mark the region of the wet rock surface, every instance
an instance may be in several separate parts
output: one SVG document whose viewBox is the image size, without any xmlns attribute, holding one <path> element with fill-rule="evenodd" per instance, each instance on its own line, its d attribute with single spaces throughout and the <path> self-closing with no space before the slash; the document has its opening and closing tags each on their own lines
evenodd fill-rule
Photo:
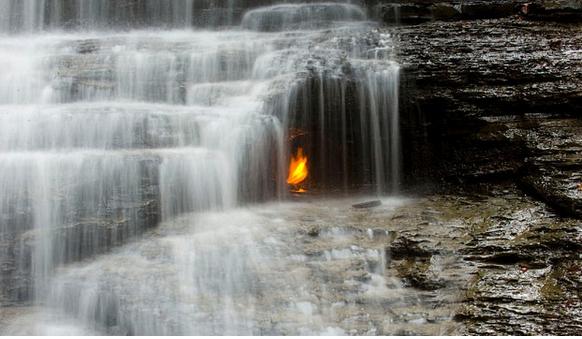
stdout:
<svg viewBox="0 0 582 339">
<path fill-rule="evenodd" d="M 532 335 L 536 334 L 573 335 L 580 333 L 582 322 L 580 311 L 581 295 L 580 274 L 582 235 L 579 222 L 574 219 L 561 218 L 542 204 L 524 195 L 516 186 L 474 186 L 471 192 L 425 198 L 411 208 L 412 216 L 415 209 L 429 209 L 434 212 L 429 215 L 420 213 L 420 223 L 426 225 L 413 234 L 406 228 L 401 231 L 406 243 L 422 241 L 429 250 L 421 251 L 421 256 L 413 251 L 402 257 L 396 274 L 415 288 L 439 294 L 446 293 L 447 289 L 455 286 L 463 291 L 457 302 L 460 307 L 456 308 L 454 319 L 465 326 L 459 331 L 466 334 L 497 335 Z M 439 257 L 442 264 L 430 270 L 431 265 L 439 262 Z M 398 237 L 389 247 L 394 247 L 399 241 Z M 400 222 L 406 223 L 412 221 L 405 219 Z M 445 232 L 439 234 L 439 228 Z"/>
<path fill-rule="evenodd" d="M 306 211 L 301 227 L 310 230 L 317 226 L 317 235 L 308 231 L 298 238 L 305 251 L 302 257 L 306 258 L 313 276 L 324 276 L 335 283 L 338 291 L 345 289 L 346 278 L 374 285 L 374 278 L 382 277 L 384 286 L 402 296 L 399 302 L 386 300 L 388 293 L 378 295 L 374 302 L 365 298 L 359 302 L 374 325 L 385 323 L 390 318 L 390 329 L 376 325 L 374 334 L 495 334 L 499 335 L 536 334 L 572 335 L 580 332 L 582 321 L 580 311 L 582 230 L 578 220 L 560 217 L 556 212 L 528 196 L 513 183 L 489 185 L 472 185 L 448 194 L 428 196 L 412 201 L 389 212 L 384 209 L 354 210 L 339 222 L 325 219 L 320 208 L 326 202 L 321 202 Z M 372 253 L 380 248 L 385 250 L 384 269 L 379 271 L 374 259 L 356 253 Z M 370 327 L 361 323 L 362 328 L 353 334 L 369 333 Z M 344 263 L 341 268 L 333 269 L 340 261 Z M 383 305 L 380 309 L 370 306 L 376 303 Z"/>
<path fill-rule="evenodd" d="M 582 150 L 582 121 L 576 118 L 550 118 L 537 115 L 523 117 L 517 121 L 506 123 L 507 130 L 503 133 L 511 140 L 523 142 L 526 146 L 527 156 L 524 166 L 524 175 L 521 179 L 522 186 L 525 190 L 549 204 L 564 214 L 576 217 L 582 217 L 582 160 L 580 151 Z"/>
<path fill-rule="evenodd" d="M 521 113 L 574 113 L 579 111 L 582 73 L 582 59 L 579 48 L 582 42 L 582 27 L 575 25 L 530 22 L 513 18 L 506 19 L 452 22 L 437 22 L 395 29 L 399 37 L 400 57 L 408 76 L 414 83 L 408 84 L 417 96 L 416 103 L 429 112 L 448 112 L 449 116 L 490 115 L 503 115 Z"/>
<path fill-rule="evenodd" d="M 580 270 L 582 242 L 580 225 L 577 220 L 558 217 L 555 213 L 528 198 L 504 194 L 504 198 L 488 198 L 493 200 L 486 212 L 495 211 L 498 215 L 481 214 L 482 220 L 473 224 L 472 239 L 462 251 L 466 259 L 476 265 L 476 272 L 473 280 L 469 283 L 466 296 L 468 300 L 457 315 L 458 320 L 466 321 L 469 334 L 537 335 L 544 334 L 572 335 L 580 332 L 582 324 L 580 313 Z M 497 204 L 503 201 L 503 206 Z"/>
<path fill-rule="evenodd" d="M 529 334 L 547 334 L 562 335 L 579 333 L 582 323 L 580 312 L 580 279 L 582 232 L 578 220 L 562 217 L 544 204 L 528 196 L 513 183 L 491 185 L 476 184 L 441 195 L 432 195 L 410 201 L 394 209 L 389 201 L 384 200 L 382 207 L 364 210 L 354 208 L 338 212 L 342 202 L 319 201 L 300 211 L 296 218 L 300 220 L 298 230 L 288 229 L 291 249 L 302 248 L 303 253 L 287 254 L 302 263 L 302 271 L 308 273 L 319 298 L 316 304 L 324 300 L 342 310 L 342 328 L 353 328 L 353 334 Z M 319 278 L 325 281 L 326 289 L 317 289 Z M 355 312 L 352 302 L 360 306 L 364 313 Z M 287 266 L 285 270 L 292 271 L 300 269 Z M 374 298 L 370 299 L 369 291 L 375 291 Z M 344 201 L 347 207 L 352 203 Z"/>
<path fill-rule="evenodd" d="M 404 67 L 402 89 L 404 117 L 403 135 L 406 139 L 405 161 L 410 182 L 418 182 L 419 178 L 428 177 L 430 182 L 455 183 L 479 182 L 491 180 L 514 180 L 521 183 L 521 188 L 567 215 L 580 216 L 580 151 L 582 147 L 579 114 L 582 110 L 582 53 L 582 27 L 576 24 L 530 21 L 514 16 L 500 19 L 446 22 L 430 22 L 419 25 L 393 28 L 393 33 L 399 37 L 399 56 Z"/>
<path fill-rule="evenodd" d="M 180 313 L 168 318 L 153 317 L 152 329 L 178 333 L 187 329 L 175 327 L 174 321 L 189 324 L 183 317 L 213 314 L 217 301 L 184 298 L 180 289 L 180 261 L 175 262 L 175 251 L 194 251 L 193 258 L 225 257 L 224 264 L 245 268 L 232 271 L 237 277 L 233 295 L 235 310 L 254 299 L 252 312 L 234 313 L 251 319 L 253 327 L 237 329 L 262 334 L 434 335 L 441 334 L 578 334 L 582 327 L 580 285 L 582 230 L 577 220 L 561 217 L 541 203 L 524 194 L 515 184 L 504 184 L 467 186 L 454 192 L 413 199 L 383 198 L 381 207 L 359 209 L 351 206 L 370 199 L 353 197 L 330 200 L 312 195 L 292 203 L 267 205 L 236 211 L 225 217 L 215 213 L 197 216 L 199 223 L 192 226 L 190 217 L 174 221 L 149 232 L 141 240 L 91 261 L 63 267 L 57 278 L 64 294 L 81 295 L 88 289 L 106 305 L 112 300 L 118 300 L 110 315 L 82 320 L 98 321 L 97 333 L 135 334 L 127 319 L 139 314 L 146 317 L 157 308 L 173 310 L 176 302 L 181 307 L 195 307 L 195 313 Z M 30 308 L 4 308 L 0 317 L 9 333 L 31 334 L 36 330 L 25 325 L 30 321 L 37 323 Z M 153 293 L 135 289 L 135 284 L 145 279 L 157 280 Z M 62 319 L 46 320 L 50 324 L 75 316 L 76 301 L 70 299 Z M 227 218 L 231 222 L 224 228 L 205 225 L 223 224 Z M 216 283 L 226 284 L 218 270 Z M 222 333 L 209 324 L 208 333 Z M 232 242 L 234 232 L 239 240 Z"/>
<path fill-rule="evenodd" d="M 582 2 L 575 0 L 557 0 L 553 1 L 541 0 L 490 0 L 486 1 L 482 0 L 447 1 L 437 0 L 364 0 L 370 9 L 379 19 L 388 24 L 417 24 L 432 21 L 474 20 L 498 18 L 504 18 L 516 15 L 526 20 L 538 20 L 558 22 L 580 22 L 582 18 Z"/>
</svg>

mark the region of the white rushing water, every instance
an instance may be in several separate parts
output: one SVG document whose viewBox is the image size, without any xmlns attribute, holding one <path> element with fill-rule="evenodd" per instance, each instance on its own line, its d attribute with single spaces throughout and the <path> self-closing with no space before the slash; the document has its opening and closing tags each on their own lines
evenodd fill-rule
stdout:
<svg viewBox="0 0 582 339">
<path fill-rule="evenodd" d="M 0 0 L 0 199 L 0 263 L 4 268 L 0 288 L 1 305 L 31 304 L 51 310 L 20 319 L 35 334 L 57 333 L 180 334 L 345 333 L 315 302 L 293 301 L 293 312 L 276 306 L 284 302 L 270 295 L 277 290 L 287 293 L 310 279 L 298 275 L 297 282 L 286 287 L 281 267 L 287 265 L 282 238 L 256 207 L 251 210 L 239 207 L 287 197 L 285 178 L 289 156 L 299 141 L 313 160 L 313 186 L 349 188 L 365 184 L 379 193 L 397 189 L 400 176 L 398 117 L 398 66 L 390 60 L 391 39 L 384 35 L 370 47 L 356 37 L 374 29 L 361 7 L 345 3 L 283 4 L 240 12 L 241 25 L 218 27 L 236 24 L 235 13 L 248 4 L 239 1 L 157 0 L 131 1 L 126 7 L 109 0 Z M 286 314 L 299 311 L 306 319 L 289 321 L 271 319 L 270 331 L 263 317 L 272 310 Z M 289 142 L 292 128 L 306 131 L 307 137 Z M 22 333 L 16 321 L 8 332 Z M 360 154 L 358 161 L 350 161 L 355 151 Z M 323 318 L 311 324 L 316 313 Z"/>
<path fill-rule="evenodd" d="M 393 333 L 392 317 L 386 315 L 412 303 L 397 279 L 390 278 L 384 271 L 386 257 L 383 245 L 386 235 L 372 223 L 362 222 L 362 216 L 370 213 L 351 211 L 345 207 L 365 196 L 349 199 L 308 201 L 301 203 L 274 203 L 224 211 L 190 214 L 165 222 L 139 240 L 93 260 L 68 265 L 59 269 L 51 285 L 45 307 L 11 319 L 4 333 L 15 335 L 111 334 L 128 335 L 175 335 L 180 334 L 225 335 L 328 335 Z M 383 198 L 383 207 L 374 210 L 372 219 L 391 218 L 394 209 L 407 201 Z M 321 226 L 318 242 L 306 231 L 305 223 Z"/>
</svg>

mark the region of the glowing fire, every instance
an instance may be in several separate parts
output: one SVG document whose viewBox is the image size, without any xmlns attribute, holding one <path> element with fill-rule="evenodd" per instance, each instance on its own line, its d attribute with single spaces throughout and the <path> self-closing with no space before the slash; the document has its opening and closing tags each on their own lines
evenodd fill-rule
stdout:
<svg viewBox="0 0 582 339">
<path fill-rule="evenodd" d="M 298 186 L 305 181 L 308 176 L 308 168 L 307 164 L 308 160 L 306 156 L 303 153 L 303 148 L 298 148 L 296 155 L 291 157 L 289 169 L 289 175 L 287 180 L 287 184 L 295 186 L 295 192 L 304 192 L 306 191 Z"/>
</svg>

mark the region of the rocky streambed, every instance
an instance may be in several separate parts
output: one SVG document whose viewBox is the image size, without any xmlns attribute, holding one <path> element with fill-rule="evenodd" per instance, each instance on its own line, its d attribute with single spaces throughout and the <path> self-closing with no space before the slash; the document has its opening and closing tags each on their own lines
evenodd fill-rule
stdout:
<svg viewBox="0 0 582 339">
<path fill-rule="evenodd" d="M 420 216 L 416 227 L 409 225 L 402 235 L 402 246 L 395 246 L 401 250 L 406 269 L 400 270 L 400 276 L 418 288 L 430 290 L 437 293 L 447 286 L 455 285 L 463 292 L 454 316 L 455 320 L 463 324 L 461 334 L 532 335 L 550 334 L 561 335 L 579 333 L 582 325 L 580 314 L 581 227 L 578 220 L 560 217 L 540 203 L 526 196 L 512 184 L 499 185 L 481 185 L 469 187 L 465 192 L 425 198 L 412 207 L 412 214 L 403 211 L 403 216 L 416 214 Z M 456 260 L 440 267 L 434 265 L 435 258 L 447 253 Z"/>
<path fill-rule="evenodd" d="M 188 218 L 165 225 L 145 235 L 144 239 L 88 263 L 67 266 L 58 273 L 57 282 L 72 295 L 80 294 L 79 307 L 73 299 L 64 305 L 65 314 L 53 313 L 50 319 L 39 320 L 34 308 L 8 308 L 3 310 L 4 334 L 112 333 L 129 334 L 141 332 L 180 333 L 178 325 L 188 323 L 183 317 L 191 317 L 196 325 L 201 307 L 208 319 L 195 329 L 207 333 L 222 333 L 225 329 L 212 327 L 227 312 L 235 321 L 228 331 L 259 334 L 357 334 L 361 335 L 508 334 L 578 334 L 582 328 L 580 284 L 582 265 L 582 230 L 578 220 L 560 217 L 541 203 L 531 199 L 511 183 L 490 185 L 476 185 L 458 192 L 411 198 L 384 198 L 380 206 L 354 209 L 353 204 L 368 201 L 366 197 L 327 199 L 303 195 L 295 202 L 262 206 L 228 213 L 198 215 L 199 222 L 194 226 Z M 204 301 L 188 299 L 181 270 L 188 269 L 174 256 L 177 251 L 191 251 L 195 269 L 214 270 L 201 264 L 219 255 L 225 267 L 239 267 L 223 277 L 220 269 L 208 276 L 219 280 L 193 283 L 200 288 L 207 288 L 211 296 L 215 287 L 232 294 L 233 303 L 223 304 L 222 298 Z M 84 315 L 91 296 L 99 296 L 101 308 L 109 305 L 106 300 L 120 300 L 99 326 L 70 320 L 70 315 Z M 133 284 L 151 279 L 158 281 L 155 296 Z M 156 313 L 161 312 L 148 327 L 137 329 L 126 326 Z M 227 308 L 214 314 L 216 305 Z M 252 309 L 240 310 L 243 305 L 252 305 Z M 195 304 L 191 312 L 183 313 Z"/>
</svg>

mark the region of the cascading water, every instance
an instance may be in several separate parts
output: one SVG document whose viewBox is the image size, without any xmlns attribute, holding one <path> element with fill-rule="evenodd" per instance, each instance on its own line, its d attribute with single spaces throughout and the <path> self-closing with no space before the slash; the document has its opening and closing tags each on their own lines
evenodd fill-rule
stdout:
<svg viewBox="0 0 582 339">
<path fill-rule="evenodd" d="M 30 32 L 48 29 L 56 29 L 71 28 L 91 30 L 97 28 L 103 30 L 124 29 L 142 27 L 188 28 L 194 25 L 199 26 L 205 26 L 228 25 L 233 23 L 235 18 L 234 13 L 247 5 L 252 0 L 147 0 L 118 2 L 118 0 L 1 0 L 0 5 L 0 29 L 4 32 Z"/>
<path fill-rule="evenodd" d="M 371 45 L 357 41 L 355 36 L 375 29 L 359 6 L 343 3 L 283 4 L 247 10 L 240 26 L 210 30 L 191 30 L 193 26 L 233 25 L 236 11 L 249 5 L 238 1 L 156 0 L 131 1 L 125 6 L 114 0 L 0 0 L 0 144 L 0 259 L 3 266 L 0 301 L 4 305 L 37 305 L 49 310 L 35 312 L 34 327 L 12 325 L 7 333 L 51 333 L 54 328 L 88 333 L 149 334 L 277 334 L 344 333 L 335 313 L 343 306 L 329 302 L 318 305 L 309 289 L 316 285 L 300 269 L 305 263 L 283 239 L 289 235 L 281 222 L 297 223 L 294 209 L 281 209 L 281 219 L 258 208 L 238 206 L 286 197 L 287 161 L 295 144 L 302 144 L 311 160 L 311 187 L 344 190 L 363 185 L 378 193 L 397 189 L 399 178 L 398 66 L 390 60 L 390 40 L 386 35 Z M 365 262 L 382 260 L 383 252 L 358 252 L 353 255 Z M 333 261 L 345 254 L 331 251 L 324 257 Z M 293 138 L 290 130 L 302 130 L 302 138 Z M 289 268 L 294 272 L 288 279 L 282 276 Z"/>
</svg>

